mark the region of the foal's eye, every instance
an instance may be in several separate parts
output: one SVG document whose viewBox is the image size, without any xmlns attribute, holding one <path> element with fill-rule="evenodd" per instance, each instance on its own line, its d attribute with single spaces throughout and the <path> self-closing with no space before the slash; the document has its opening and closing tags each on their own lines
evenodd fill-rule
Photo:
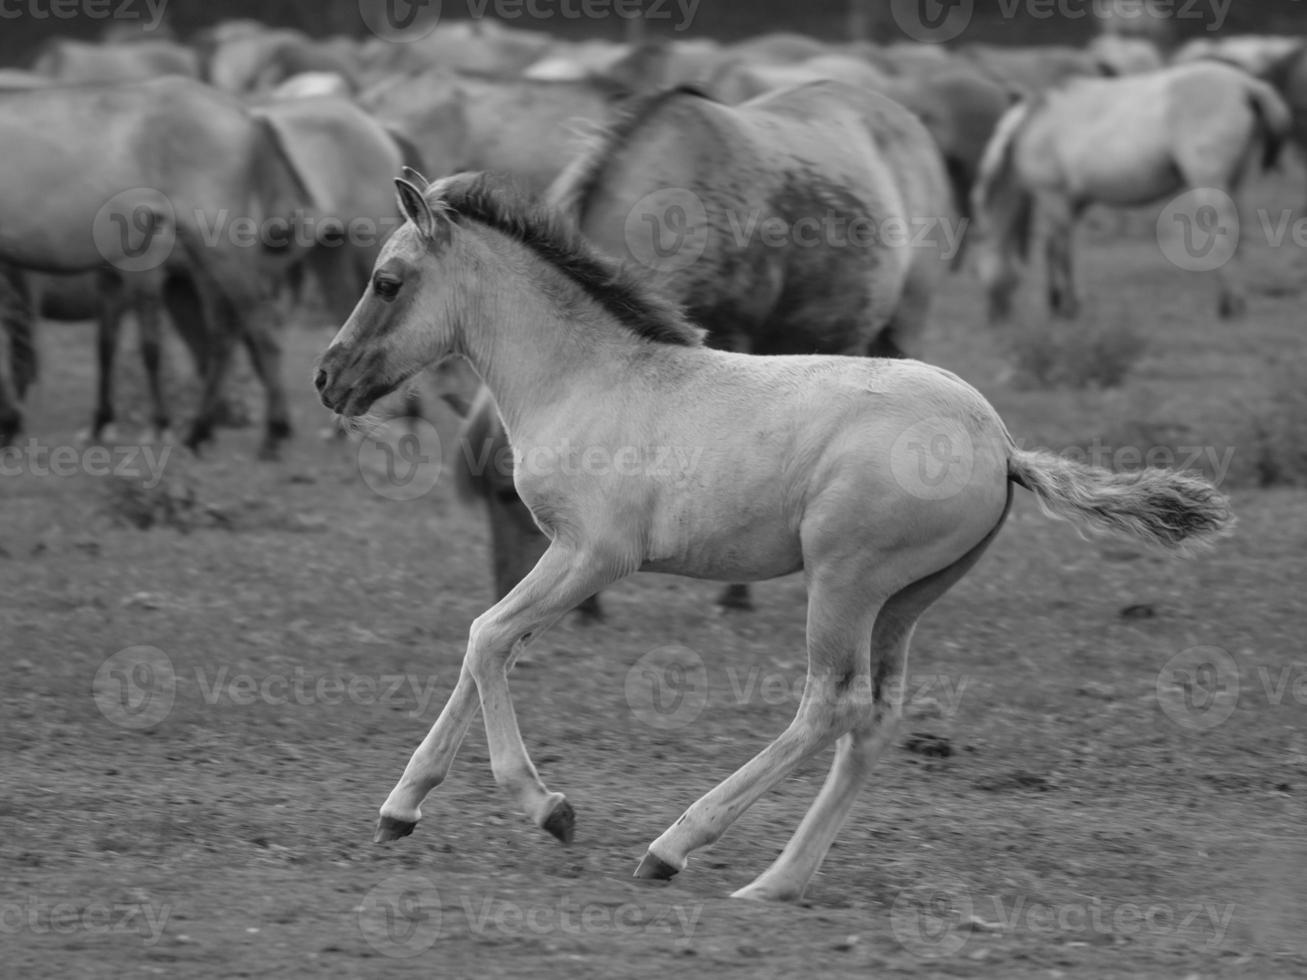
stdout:
<svg viewBox="0 0 1307 980">
<path fill-rule="evenodd" d="M 377 275 L 373 281 L 373 289 L 377 296 L 387 303 L 393 301 L 399 293 L 401 286 L 401 280 L 389 276 Z"/>
</svg>

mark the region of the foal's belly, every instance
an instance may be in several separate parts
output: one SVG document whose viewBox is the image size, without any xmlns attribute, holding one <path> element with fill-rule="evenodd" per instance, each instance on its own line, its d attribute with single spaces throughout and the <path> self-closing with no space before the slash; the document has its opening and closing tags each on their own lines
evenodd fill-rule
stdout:
<svg viewBox="0 0 1307 980">
<path fill-rule="evenodd" d="M 640 570 L 676 574 L 696 578 L 736 582 L 761 581 L 797 572 L 804 566 L 799 536 L 777 519 L 736 513 L 723 521 L 671 529 L 665 534 L 656 533 L 650 544 L 649 555 Z"/>
</svg>

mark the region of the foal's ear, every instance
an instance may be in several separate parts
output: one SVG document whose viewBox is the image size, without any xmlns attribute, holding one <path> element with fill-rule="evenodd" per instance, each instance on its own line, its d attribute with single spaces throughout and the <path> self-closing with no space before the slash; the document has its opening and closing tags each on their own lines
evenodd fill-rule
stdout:
<svg viewBox="0 0 1307 980">
<path fill-rule="evenodd" d="M 410 166 L 402 166 L 402 177 L 416 186 L 420 191 L 424 192 L 430 187 L 430 182 L 426 177 Z"/>
<path fill-rule="evenodd" d="M 403 214 L 412 221 L 424 239 L 432 244 L 439 245 L 448 242 L 450 233 L 450 223 L 446 217 L 437 214 L 418 187 L 406 179 L 400 178 L 395 180 L 399 205 Z"/>
</svg>

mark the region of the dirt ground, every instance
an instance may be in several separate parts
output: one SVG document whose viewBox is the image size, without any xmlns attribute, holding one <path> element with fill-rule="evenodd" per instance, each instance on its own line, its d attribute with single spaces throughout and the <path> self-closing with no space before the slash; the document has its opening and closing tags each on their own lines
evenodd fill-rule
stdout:
<svg viewBox="0 0 1307 980">
<path fill-rule="evenodd" d="M 985 327 L 977 285 L 959 277 L 941 295 L 926 354 L 977 384 L 1026 445 L 1194 446 L 1232 455 L 1227 481 L 1240 521 L 1236 536 L 1196 561 L 1169 561 L 1047 521 L 1020 491 L 1011 520 L 984 561 L 922 621 L 909 670 L 907 721 L 801 906 L 771 908 L 727 899 L 775 858 L 821 783 L 829 752 L 770 794 L 670 885 L 629 878 L 644 849 L 686 806 L 778 734 L 792 714 L 803 665 L 803 590 L 797 577 L 757 586 L 757 613 L 715 615 L 715 584 L 645 575 L 609 591 L 605 624 L 564 623 L 531 647 L 512 678 L 523 733 L 545 780 L 577 807 L 577 840 L 566 849 L 527 823 L 494 785 L 479 722 L 413 837 L 385 847 L 370 844 L 374 814 L 454 683 L 469 623 L 490 598 L 486 530 L 431 465 L 414 479 L 430 491 L 401 501 L 378 448 L 323 443 L 308 367 L 327 334 L 300 325 L 285 334 L 298 434 L 281 464 L 255 462 L 256 430 L 227 430 L 199 462 L 176 450 L 164 462 L 160 496 L 141 493 L 145 478 L 93 474 L 84 454 L 75 475 L 55 476 L 29 460 L 0 480 L 0 758 L 0 976 L 7 977 L 936 977 L 1307 977 L 1307 654 L 1303 653 L 1307 496 L 1302 489 L 1256 487 L 1258 419 L 1273 410 L 1268 377 L 1303 348 L 1302 285 L 1307 256 L 1289 245 L 1250 244 L 1251 310 L 1242 323 L 1217 321 L 1212 277 L 1168 265 L 1144 213 L 1085 233 L 1081 261 L 1086 323 L 1127 322 L 1148 345 L 1124 385 L 1112 391 L 1038 390 L 1016 383 L 1004 334 Z M 44 376 L 30 406 L 29 434 L 41 448 L 70 447 L 91 413 L 92 335 L 89 325 L 43 328 Z M 124 403 L 139 372 L 124 354 Z"/>
</svg>

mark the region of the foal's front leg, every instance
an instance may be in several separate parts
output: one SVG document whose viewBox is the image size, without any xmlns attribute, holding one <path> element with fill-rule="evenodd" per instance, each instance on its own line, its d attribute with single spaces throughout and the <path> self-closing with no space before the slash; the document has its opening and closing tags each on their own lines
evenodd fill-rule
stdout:
<svg viewBox="0 0 1307 980">
<path fill-rule="evenodd" d="M 537 773 L 522 742 L 507 681 L 507 671 L 522 644 L 540 634 L 587 597 L 624 576 L 617 563 L 554 541 L 536 566 L 506 596 L 473 622 L 460 679 L 431 731 L 412 756 L 400 780 L 381 809 L 375 840 L 391 840 L 410 834 L 420 817 L 420 804 L 430 790 L 443 781 L 476 710 L 478 693 L 484 715 L 493 774 L 534 822 L 565 842 L 571 839 L 575 816 L 562 794 L 548 792 Z"/>
</svg>

